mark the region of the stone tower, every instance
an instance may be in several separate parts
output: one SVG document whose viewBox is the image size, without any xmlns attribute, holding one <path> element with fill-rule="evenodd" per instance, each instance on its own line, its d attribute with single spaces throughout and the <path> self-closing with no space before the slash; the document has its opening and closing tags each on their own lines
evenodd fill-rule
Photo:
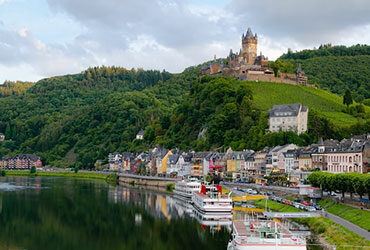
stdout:
<svg viewBox="0 0 370 250">
<path fill-rule="evenodd" d="M 257 56 L 257 34 L 253 35 L 251 28 L 248 28 L 246 35 L 243 34 L 242 37 L 242 56 L 244 60 L 246 63 L 251 65 L 255 63 L 255 60 Z"/>
</svg>

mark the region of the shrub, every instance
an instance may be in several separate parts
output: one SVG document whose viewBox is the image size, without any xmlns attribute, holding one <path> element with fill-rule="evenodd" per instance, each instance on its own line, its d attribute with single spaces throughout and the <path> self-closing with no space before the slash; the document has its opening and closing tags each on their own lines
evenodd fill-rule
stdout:
<svg viewBox="0 0 370 250">
<path fill-rule="evenodd" d="M 31 175 L 32 174 L 36 173 L 36 167 L 34 166 L 32 166 L 30 170 Z"/>
<path fill-rule="evenodd" d="M 172 183 L 170 183 L 166 185 L 166 190 L 169 192 L 173 192 L 174 186 L 176 186 Z"/>
</svg>

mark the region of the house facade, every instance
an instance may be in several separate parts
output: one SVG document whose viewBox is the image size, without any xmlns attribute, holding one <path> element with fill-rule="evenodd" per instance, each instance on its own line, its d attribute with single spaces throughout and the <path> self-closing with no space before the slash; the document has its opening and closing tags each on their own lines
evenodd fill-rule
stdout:
<svg viewBox="0 0 370 250">
<path fill-rule="evenodd" d="M 302 106 L 299 102 L 298 104 L 274 105 L 268 112 L 269 120 L 268 118 L 269 126 L 269 132 L 289 131 L 296 132 L 298 135 L 307 131 L 308 113 L 308 107 Z"/>
</svg>

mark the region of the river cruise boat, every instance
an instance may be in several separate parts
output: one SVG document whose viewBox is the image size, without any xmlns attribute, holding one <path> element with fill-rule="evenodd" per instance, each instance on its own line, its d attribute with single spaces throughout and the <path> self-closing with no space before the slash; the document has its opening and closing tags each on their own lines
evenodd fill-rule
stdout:
<svg viewBox="0 0 370 250">
<path fill-rule="evenodd" d="M 257 250 L 261 249 L 268 250 L 276 250 L 274 249 L 283 250 L 306 250 L 307 248 L 306 244 L 306 240 L 304 236 L 294 234 L 285 227 L 282 224 L 272 220 L 258 220 L 254 221 L 252 220 L 250 221 L 233 221 L 233 228 L 232 239 L 228 245 L 228 250 Z"/>
<path fill-rule="evenodd" d="M 195 179 L 191 179 L 187 181 L 184 180 L 179 182 L 178 182 L 175 184 L 174 193 L 175 194 L 180 198 L 191 201 L 193 193 L 198 191 L 199 192 L 201 188 L 201 184 L 199 180 Z"/>
<path fill-rule="evenodd" d="M 213 216 L 225 218 L 232 216 L 232 198 L 223 194 L 222 191 L 222 187 L 218 185 L 202 185 L 200 192 L 194 192 L 192 199 L 194 208 L 198 210 L 199 212 Z"/>
</svg>

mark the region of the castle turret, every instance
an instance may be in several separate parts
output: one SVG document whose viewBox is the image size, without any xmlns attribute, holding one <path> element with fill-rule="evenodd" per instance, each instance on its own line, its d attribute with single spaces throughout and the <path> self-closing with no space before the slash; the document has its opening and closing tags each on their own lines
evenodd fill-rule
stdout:
<svg viewBox="0 0 370 250">
<path fill-rule="evenodd" d="M 247 64 L 254 64 L 257 56 L 257 34 L 253 35 L 251 28 L 248 28 L 246 35 L 243 34 L 242 39 L 242 56 Z"/>
</svg>

